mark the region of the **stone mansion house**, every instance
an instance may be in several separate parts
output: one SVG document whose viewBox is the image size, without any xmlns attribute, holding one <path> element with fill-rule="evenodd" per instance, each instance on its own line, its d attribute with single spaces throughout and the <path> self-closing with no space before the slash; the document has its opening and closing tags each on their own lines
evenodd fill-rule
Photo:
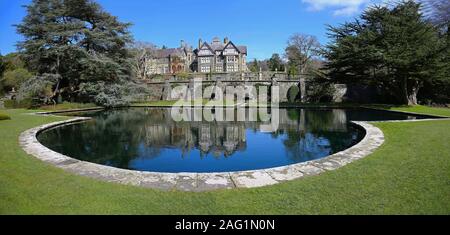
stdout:
<svg viewBox="0 0 450 235">
<path fill-rule="evenodd" d="M 200 39 L 198 43 L 198 48 L 194 49 L 183 41 L 182 40 L 179 48 L 174 48 L 160 49 L 156 50 L 154 54 L 150 60 L 148 60 L 149 66 L 149 75 L 160 74 L 174 74 L 184 72 L 215 73 L 222 73 L 243 72 L 247 71 L 246 59 L 247 55 L 247 47 L 245 46 L 236 45 L 226 37 L 222 42 L 219 38 L 215 37 L 211 43 L 204 42 Z"/>
</svg>

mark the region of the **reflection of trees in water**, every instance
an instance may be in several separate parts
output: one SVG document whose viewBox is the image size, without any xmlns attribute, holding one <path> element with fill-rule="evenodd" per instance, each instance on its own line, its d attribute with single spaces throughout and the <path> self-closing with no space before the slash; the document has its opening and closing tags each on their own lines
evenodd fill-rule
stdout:
<svg viewBox="0 0 450 235">
<path fill-rule="evenodd" d="M 346 113 L 344 110 L 336 109 L 329 110 L 313 109 L 306 110 L 302 109 L 286 109 L 285 111 L 288 118 L 297 122 L 297 128 L 293 129 L 283 129 L 273 135 L 279 136 L 282 132 L 286 137 L 283 143 L 287 151 L 287 155 L 295 162 L 305 161 L 318 158 L 329 155 L 350 145 L 358 139 L 358 135 L 354 136 L 356 130 L 348 131 Z"/>
<path fill-rule="evenodd" d="M 333 130 L 346 131 L 347 125 L 347 115 L 345 110 L 337 109 L 326 110 L 322 109 L 311 109 L 307 110 L 301 109 L 286 109 L 286 116 L 291 120 L 296 120 L 299 125 L 304 127 L 307 131 L 316 132 L 314 131 Z"/>
<path fill-rule="evenodd" d="M 304 161 L 315 159 L 319 156 L 324 156 L 328 155 L 331 151 L 330 141 L 327 139 L 316 135 L 311 133 L 307 133 L 300 137 L 300 135 L 294 134 L 290 130 L 288 133 L 288 138 L 283 142 L 286 148 L 287 152 L 286 152 L 290 159 L 295 162 Z M 299 137 L 299 138 L 292 137 L 294 136 Z"/>
<path fill-rule="evenodd" d="M 138 155 L 139 148 L 138 135 L 135 134 L 140 132 L 139 124 L 145 121 L 147 116 L 144 113 L 137 110 L 130 110 L 126 113 L 119 110 L 110 110 L 98 114 L 94 120 L 89 122 L 66 126 L 52 130 L 58 140 L 53 140 L 49 143 L 69 143 L 62 146 L 51 146 L 56 150 L 69 155 L 73 154 L 81 160 L 85 160 L 122 167 L 127 167 L 129 162 Z"/>
<path fill-rule="evenodd" d="M 57 128 L 40 136 L 41 141 L 51 148 L 59 152 L 77 157 L 82 160 L 112 165 L 120 167 L 128 167 L 129 162 L 138 156 L 149 159 L 158 157 L 163 149 L 167 148 L 180 149 L 182 153 L 182 157 L 189 154 L 193 149 L 199 149 L 202 156 L 211 153 L 214 157 L 229 156 L 235 152 L 246 148 L 245 127 L 244 123 L 230 122 L 224 123 L 194 122 L 173 122 L 168 109 L 129 109 L 125 110 L 111 110 L 99 113 L 94 120 L 89 122 Z"/>
<path fill-rule="evenodd" d="M 354 132 L 338 132 L 322 131 L 313 133 L 311 132 L 299 132 L 291 130 L 285 132 L 286 137 L 283 142 L 286 149 L 287 156 L 294 162 L 306 161 L 326 156 L 335 153 L 335 152 L 353 144 L 358 140 L 360 136 L 356 132 L 353 128 Z"/>
<path fill-rule="evenodd" d="M 94 121 L 57 128 L 38 136 L 45 145 L 55 150 L 84 160 L 126 168 L 131 160 L 140 157 L 151 159 L 160 156 L 162 149 L 180 149 L 182 153 L 181 157 L 188 155 L 192 151 L 196 149 L 200 151 L 201 157 L 210 154 L 218 158 L 222 156 L 227 157 L 232 155 L 237 151 L 243 151 L 247 148 L 246 129 L 252 129 L 257 132 L 258 122 L 174 122 L 171 118 L 169 109 L 140 108 L 136 109 L 131 108 L 126 110 L 112 110 L 96 113 Z M 288 156 L 295 162 L 307 160 L 327 155 L 352 143 L 356 138 L 353 131 L 348 132 L 347 127 L 345 112 L 341 110 L 316 110 L 280 109 L 280 121 L 279 130 L 271 134 L 273 138 L 282 138 Z"/>
</svg>

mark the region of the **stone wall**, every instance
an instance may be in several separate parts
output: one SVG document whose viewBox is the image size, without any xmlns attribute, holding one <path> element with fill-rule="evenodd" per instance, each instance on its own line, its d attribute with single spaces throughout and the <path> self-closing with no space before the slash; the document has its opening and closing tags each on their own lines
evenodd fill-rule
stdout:
<svg viewBox="0 0 450 235">
<path fill-rule="evenodd" d="M 333 96 L 333 102 L 338 102 L 336 103 L 344 102 L 367 103 L 384 103 L 385 99 L 382 91 L 377 88 L 378 87 L 367 85 L 345 84 L 335 84 L 335 93 Z"/>
<path fill-rule="evenodd" d="M 157 83 L 153 84 L 148 84 L 148 88 L 150 92 L 149 101 L 152 101 L 165 100 L 166 97 L 163 96 L 164 92 L 164 83 L 156 84 Z"/>
<path fill-rule="evenodd" d="M 250 85 L 259 86 L 261 85 L 270 87 L 274 85 L 279 85 L 279 102 L 288 102 L 288 92 L 291 87 L 296 86 L 300 88 L 300 82 L 297 80 L 264 80 L 249 80 L 245 81 L 229 79 L 219 79 L 215 81 L 211 80 L 205 80 L 202 85 L 202 91 L 208 86 L 215 85 L 225 91 L 226 87 L 231 87 L 230 92 L 237 94 L 245 94 L 245 97 L 251 98 L 256 97 L 257 94 L 246 87 Z M 382 92 L 374 86 L 359 85 L 335 84 L 335 93 L 330 95 L 332 98 L 332 102 L 339 103 L 344 102 L 367 103 L 381 103 L 384 101 Z M 192 93 L 194 84 L 191 80 L 174 81 L 176 80 L 167 81 L 148 83 L 148 86 L 151 91 L 150 101 L 165 100 L 177 100 L 181 98 L 187 98 L 185 94 L 178 92 L 174 97 L 170 97 L 170 95 L 176 86 L 185 85 Z M 305 89 L 306 97 L 308 93 L 308 85 L 306 82 Z"/>
<path fill-rule="evenodd" d="M 275 79 L 282 80 L 286 80 L 288 79 L 295 80 L 299 78 L 293 78 L 289 77 L 287 73 L 282 72 L 266 71 L 260 72 L 245 72 L 223 73 L 215 73 L 211 74 L 207 73 L 186 73 L 178 75 L 174 74 L 157 75 L 150 79 L 145 82 L 162 82 L 167 80 L 182 81 L 188 81 L 189 79 L 198 78 L 205 80 L 271 80 Z"/>
</svg>

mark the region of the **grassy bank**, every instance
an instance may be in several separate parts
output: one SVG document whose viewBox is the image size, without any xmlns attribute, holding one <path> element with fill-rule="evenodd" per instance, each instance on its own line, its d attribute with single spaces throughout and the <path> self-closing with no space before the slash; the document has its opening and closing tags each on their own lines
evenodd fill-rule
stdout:
<svg viewBox="0 0 450 235">
<path fill-rule="evenodd" d="M 450 117 L 450 108 L 426 107 L 428 106 L 415 105 L 417 106 L 400 106 L 387 108 L 390 110 L 401 111 L 407 112 L 422 113 L 429 114 L 433 115 L 446 116 Z"/>
<path fill-rule="evenodd" d="M 387 141 L 374 154 L 335 171 L 327 172 L 319 176 L 309 177 L 272 186 L 254 189 L 238 189 L 199 193 L 179 192 L 167 192 L 103 182 L 71 174 L 42 162 L 26 154 L 18 145 L 18 135 L 26 129 L 50 122 L 63 119 L 59 117 L 29 115 L 27 110 L 5 110 L 12 119 L 0 121 L 0 214 L 450 214 L 450 183 L 450 149 L 447 144 L 450 137 L 450 121 L 446 120 L 402 123 L 376 123 L 384 132 Z M 435 109 L 424 109 L 426 113 L 434 114 Z"/>
<path fill-rule="evenodd" d="M 53 105 L 48 105 L 42 106 L 39 108 L 40 110 L 49 111 L 58 111 L 76 109 L 81 109 L 98 107 L 98 106 L 92 103 L 76 103 L 64 102 L 59 104 Z"/>
</svg>

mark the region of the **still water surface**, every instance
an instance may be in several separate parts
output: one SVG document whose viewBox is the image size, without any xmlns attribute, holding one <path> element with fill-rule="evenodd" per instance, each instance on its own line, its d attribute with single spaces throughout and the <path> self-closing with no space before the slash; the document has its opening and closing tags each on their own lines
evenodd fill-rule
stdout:
<svg viewBox="0 0 450 235">
<path fill-rule="evenodd" d="M 99 111 L 81 115 L 94 117 L 91 121 L 58 127 L 47 130 L 38 135 L 38 140 L 44 145 L 53 150 L 74 158 L 95 163 L 127 169 L 158 172 L 220 172 L 249 170 L 275 167 L 318 159 L 343 150 L 357 143 L 364 135 L 363 131 L 348 122 L 352 120 L 358 121 L 393 120 L 414 119 L 419 117 L 389 112 L 363 109 L 280 109 L 279 115 L 280 123 L 277 132 L 265 133 L 259 130 L 260 122 L 173 122 L 168 108 L 128 108 L 115 110 Z"/>
</svg>

